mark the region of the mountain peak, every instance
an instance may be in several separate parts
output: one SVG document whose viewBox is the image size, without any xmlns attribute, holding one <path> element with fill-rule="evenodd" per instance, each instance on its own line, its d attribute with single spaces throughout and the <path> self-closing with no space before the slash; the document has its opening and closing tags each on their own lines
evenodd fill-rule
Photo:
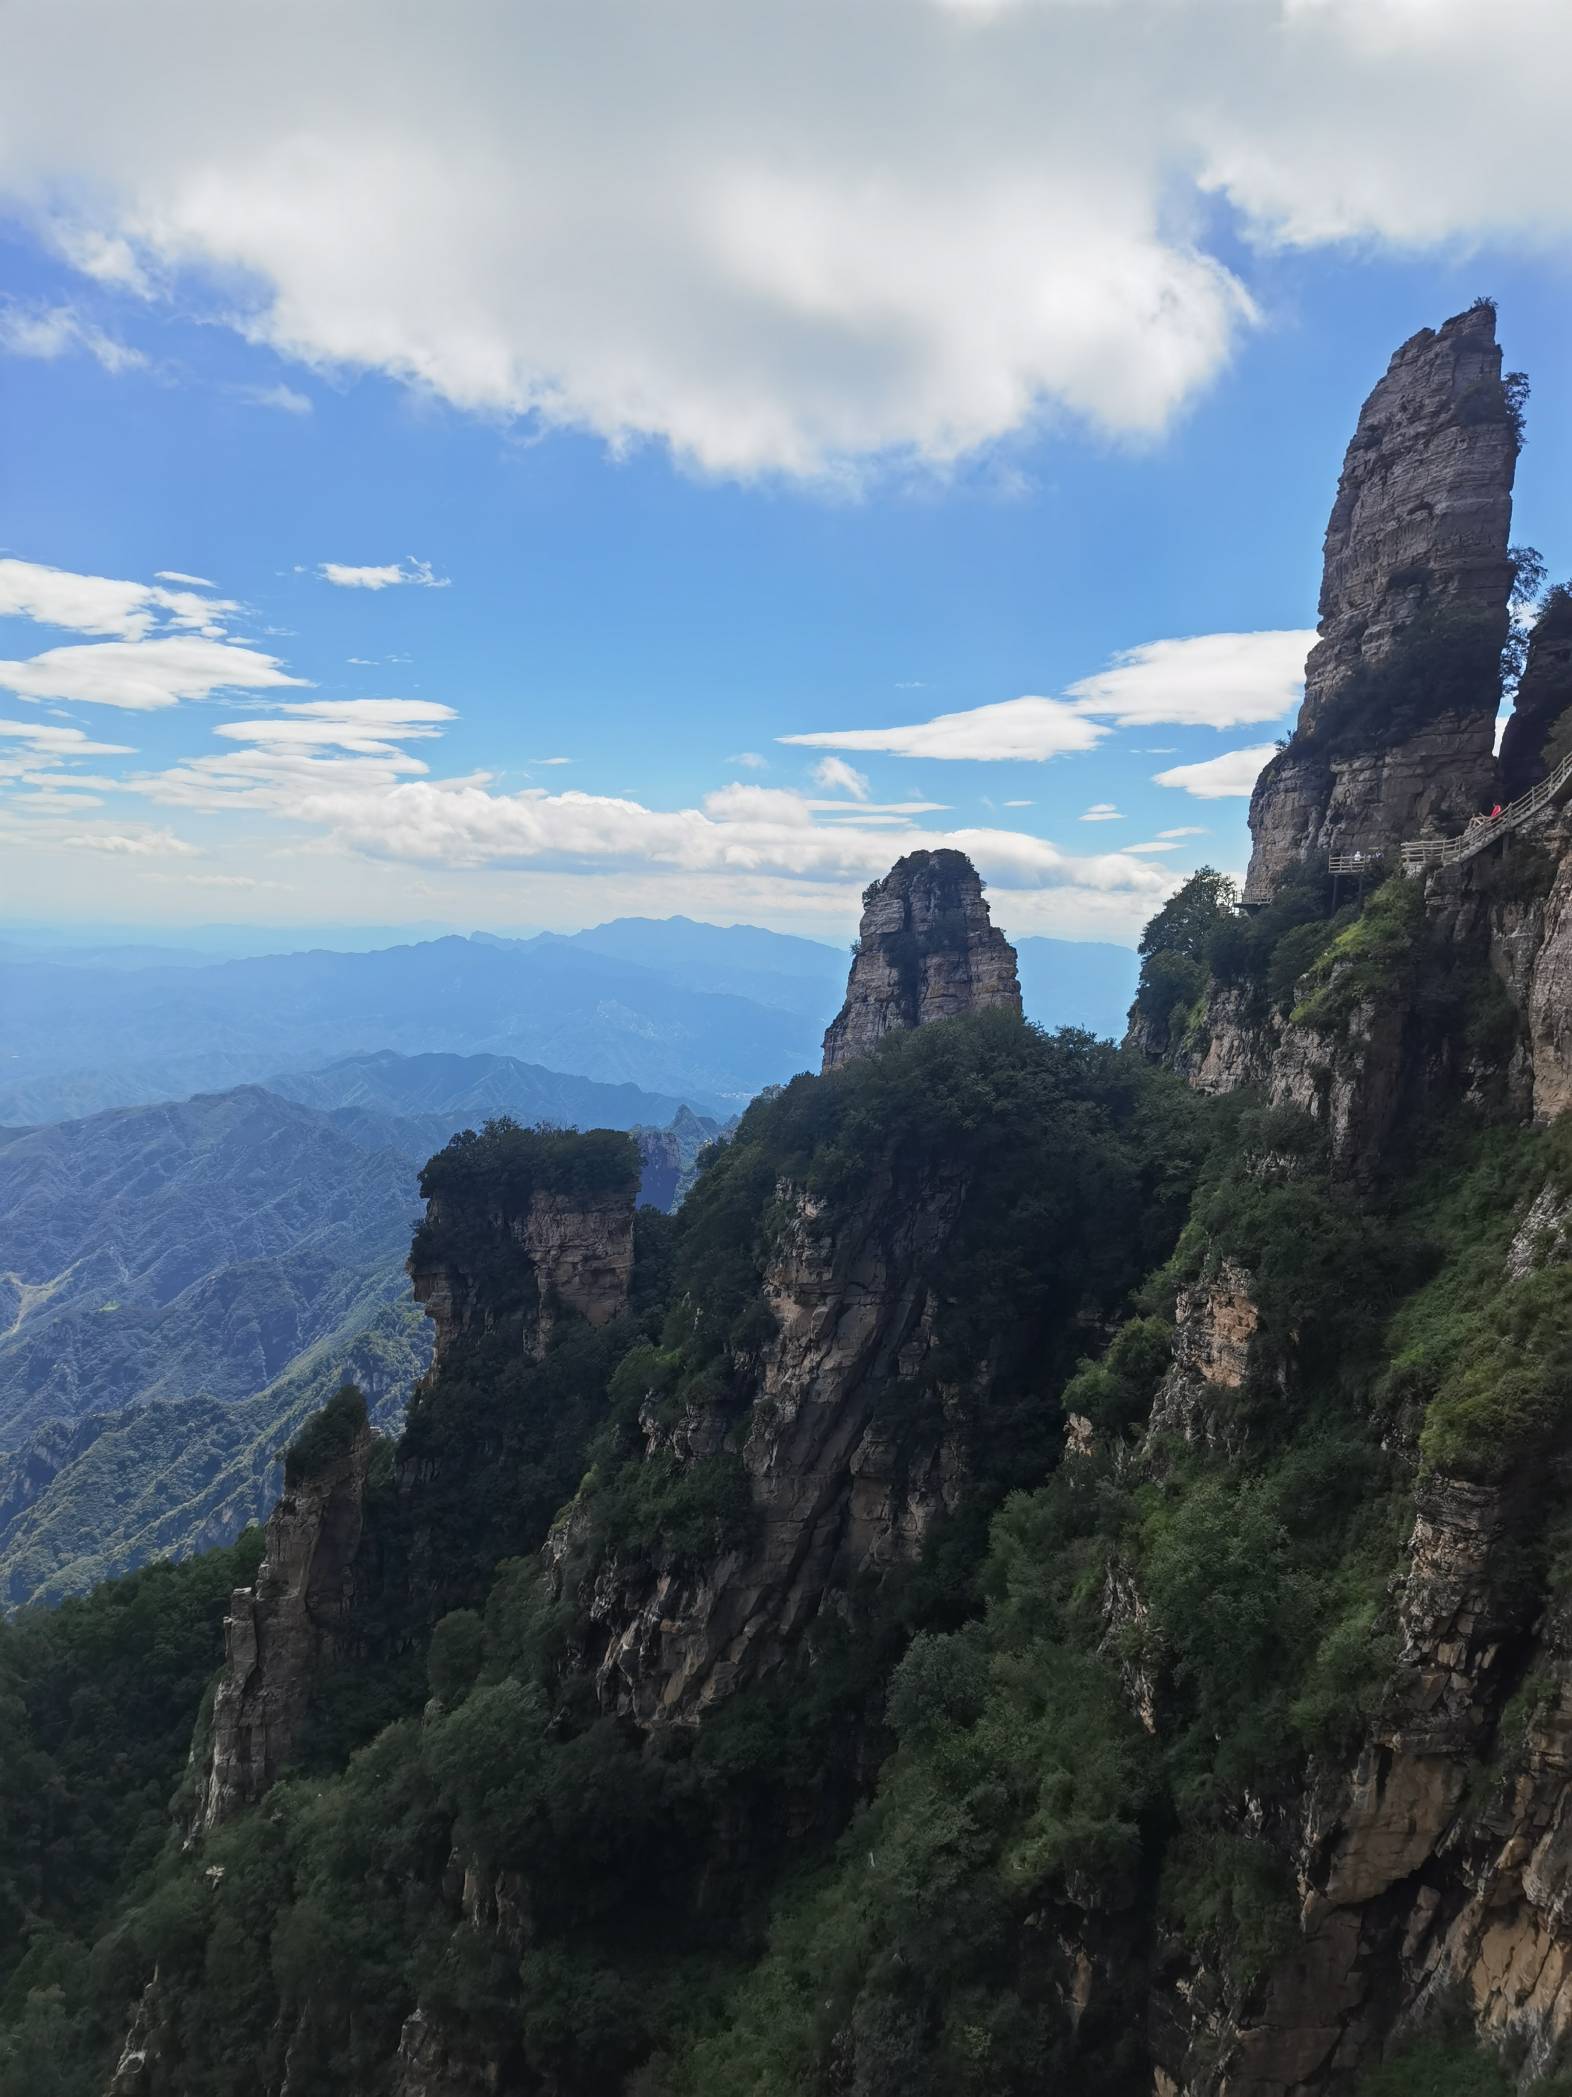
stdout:
<svg viewBox="0 0 1572 2097">
<path fill-rule="evenodd" d="M 843 1008 L 824 1036 L 824 1071 L 868 1053 L 886 1034 L 979 1010 L 1001 1007 L 1021 1014 L 1016 951 L 992 923 L 977 871 L 963 852 L 944 849 L 915 851 L 899 860 L 885 877 L 868 887 Z"/>
</svg>

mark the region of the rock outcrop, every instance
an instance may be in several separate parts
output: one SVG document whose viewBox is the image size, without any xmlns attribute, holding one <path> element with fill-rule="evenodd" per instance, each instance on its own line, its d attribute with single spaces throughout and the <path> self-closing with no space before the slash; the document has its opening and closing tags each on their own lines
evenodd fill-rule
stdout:
<svg viewBox="0 0 1572 2097">
<path fill-rule="evenodd" d="M 294 1458 L 286 1468 L 286 1487 L 266 1526 L 266 1552 L 253 1587 L 234 1590 L 224 1628 L 225 1660 L 215 1697 L 190 1834 L 203 1835 L 264 1794 L 292 1757 L 316 1687 L 349 1635 L 354 1563 L 361 1539 L 367 1472 L 374 1438 L 361 1413 L 296 1475 Z"/>
<path fill-rule="evenodd" d="M 637 1181 L 630 1176 L 625 1185 L 604 1190 L 564 1193 L 535 1189 L 517 1212 L 497 1202 L 480 1214 L 462 1213 L 453 1198 L 439 1195 L 428 1202 L 427 1227 L 409 1262 L 413 1294 L 437 1329 L 432 1374 L 436 1375 L 454 1341 L 499 1329 L 515 1336 L 523 1353 L 537 1360 L 546 1350 L 557 1319 L 564 1310 L 603 1326 L 625 1309 L 631 1278 Z"/>
<path fill-rule="evenodd" d="M 1500 748 L 1500 765 L 1503 796 L 1515 800 L 1544 778 L 1572 747 L 1572 594 L 1565 587 L 1552 590 L 1529 637 L 1526 661 Z"/>
<path fill-rule="evenodd" d="M 1014 948 L 992 924 L 979 877 L 966 856 L 951 849 L 910 853 L 865 891 L 863 914 L 843 1008 L 824 1036 L 823 1070 L 828 1071 L 871 1051 L 886 1034 L 985 1009 L 1002 1008 L 1020 1014 L 1021 1002 Z"/>
<path fill-rule="evenodd" d="M 1515 384 L 1502 378 L 1493 307 L 1484 302 L 1403 344 L 1364 405 L 1345 462 L 1326 536 L 1318 640 L 1307 661 L 1304 703 L 1294 735 L 1258 780 L 1249 814 L 1254 845 L 1246 893 L 1265 897 L 1295 862 L 1329 850 L 1387 852 L 1405 838 L 1454 833 L 1494 797 L 1493 729 L 1512 575 L 1507 549 L 1520 415 Z"/>
<path fill-rule="evenodd" d="M 927 1436 L 914 1435 L 900 1389 L 917 1392 L 934 1345 L 935 1302 L 923 1278 L 950 1239 L 965 1189 L 957 1179 L 898 1188 L 886 1177 L 850 1212 L 832 1220 L 805 1191 L 783 1184 L 777 1197 L 785 1214 L 763 1288 L 775 1328 L 751 1362 L 740 1401 L 693 1407 L 672 1426 L 648 1407 L 643 1422 L 650 1457 L 666 1451 L 682 1465 L 729 1453 L 741 1462 L 751 1513 L 747 1541 L 698 1564 L 675 1553 L 600 1566 L 582 1600 L 604 1643 L 597 1669 L 601 1705 L 649 1724 L 693 1720 L 713 1702 L 772 1671 L 857 1575 L 915 1557 L 934 1515 L 953 1505 L 967 1474 L 964 1435 L 952 1394 L 938 1390 L 938 1424 Z M 558 1586 L 575 1578 L 575 1521 L 570 1516 L 547 1549 Z"/>
</svg>

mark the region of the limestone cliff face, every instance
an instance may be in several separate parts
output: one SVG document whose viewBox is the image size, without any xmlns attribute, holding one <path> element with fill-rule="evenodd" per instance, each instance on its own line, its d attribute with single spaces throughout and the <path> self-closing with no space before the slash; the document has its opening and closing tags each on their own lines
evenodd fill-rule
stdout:
<svg viewBox="0 0 1572 2097">
<path fill-rule="evenodd" d="M 1516 799 L 1537 783 L 1572 747 L 1572 595 L 1560 587 L 1552 592 L 1529 638 L 1527 658 L 1501 744 L 1500 760 L 1503 794 L 1507 800 Z"/>
<path fill-rule="evenodd" d="M 645 1411 L 647 1454 L 666 1449 L 682 1464 L 730 1450 L 744 1466 L 752 1517 L 747 1541 L 697 1565 L 674 1555 L 594 1566 L 582 1599 L 599 1640 L 598 1681 L 602 1705 L 648 1724 L 694 1720 L 716 1700 L 778 1667 L 824 1609 L 836 1607 L 856 1574 L 915 1556 L 934 1514 L 952 1504 L 966 1475 L 963 1429 L 941 1390 L 938 1425 L 915 1436 L 904 1421 L 934 1342 L 934 1302 L 922 1278 L 950 1236 L 965 1191 L 957 1180 L 896 1189 L 887 1181 L 870 1187 L 852 1212 L 832 1220 L 805 1191 L 783 1184 L 778 1197 L 785 1215 L 764 1284 L 776 1331 L 740 1370 L 740 1396 L 727 1404 L 694 1408 L 672 1426 Z M 577 1580 L 575 1521 L 570 1517 L 547 1548 L 557 1584 Z"/>
<path fill-rule="evenodd" d="M 1327 529 L 1317 642 L 1307 661 L 1304 705 L 1293 738 L 1261 776 L 1252 799 L 1249 892 L 1267 894 L 1295 861 L 1327 849 L 1379 851 L 1421 834 L 1455 832 L 1494 795 L 1493 726 L 1511 580 L 1508 540 L 1518 435 L 1510 397 L 1503 385 L 1493 309 L 1483 304 L 1405 342 L 1360 411 Z"/>
<path fill-rule="evenodd" d="M 863 913 L 844 1006 L 824 1037 L 823 1069 L 827 1071 L 869 1052 L 886 1034 L 997 1006 L 1021 1013 L 1015 950 L 991 922 L 979 877 L 963 853 L 941 850 L 910 853 L 865 892 Z"/>
<path fill-rule="evenodd" d="M 533 1192 L 518 1212 L 494 1204 L 482 1214 L 458 1214 L 454 1203 L 437 1196 L 428 1203 L 427 1224 L 409 1264 L 414 1296 L 435 1324 L 434 1375 L 456 1339 L 499 1329 L 517 1333 L 522 1352 L 536 1358 L 544 1354 L 557 1319 L 565 1309 L 598 1326 L 607 1323 L 625 1309 L 632 1272 L 635 1182 L 624 1187 L 589 1193 Z"/>
<path fill-rule="evenodd" d="M 225 1624 L 225 1662 L 215 1696 L 208 1745 L 190 1832 L 204 1834 L 264 1794 L 292 1756 L 316 1686 L 349 1633 L 353 1564 L 361 1537 L 366 1481 L 373 1438 L 365 1425 L 313 1473 L 288 1483 L 266 1527 L 266 1552 L 253 1587 L 234 1590 Z"/>
</svg>

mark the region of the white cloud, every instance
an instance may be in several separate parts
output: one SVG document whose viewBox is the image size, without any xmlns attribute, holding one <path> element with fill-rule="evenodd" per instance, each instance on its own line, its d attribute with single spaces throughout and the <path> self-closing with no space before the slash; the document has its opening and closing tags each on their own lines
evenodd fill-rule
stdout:
<svg viewBox="0 0 1572 2097">
<path fill-rule="evenodd" d="M 784 743 L 946 759 L 1036 761 L 1090 749 L 1110 731 L 1104 723 L 1151 725 L 1159 721 L 1221 728 L 1278 717 L 1297 704 L 1302 691 L 1303 662 L 1314 632 L 1275 631 L 1223 633 L 1153 641 L 1117 654 L 1108 668 L 1069 685 L 1065 698 L 1029 696 L 938 716 L 927 722 L 884 729 L 824 731 L 778 738 Z M 1082 820 L 1114 820 L 1119 812 L 1109 804 L 1098 804 Z"/>
<path fill-rule="evenodd" d="M 1112 803 L 1096 803 L 1085 809 L 1078 820 L 1085 822 L 1103 822 L 1123 819 L 1122 812 Z"/>
<path fill-rule="evenodd" d="M 819 761 L 812 769 L 812 781 L 826 792 L 844 792 L 860 802 L 868 801 L 871 794 L 871 783 L 866 775 L 840 758 L 829 756 Z"/>
<path fill-rule="evenodd" d="M 41 721 L 35 722 L 0 719 L 0 738 L 23 740 L 34 753 L 49 753 L 52 757 L 77 758 L 93 755 L 133 754 L 131 746 L 93 741 L 80 729 Z"/>
<path fill-rule="evenodd" d="M 0 616 L 21 616 L 39 624 L 139 641 L 159 623 L 216 637 L 224 631 L 219 619 L 243 610 L 237 601 L 196 596 L 191 590 L 172 590 L 131 581 L 78 573 L 13 557 L 0 557 Z"/>
<path fill-rule="evenodd" d="M 0 353 L 51 361 L 77 350 L 89 354 L 111 375 L 149 368 L 149 359 L 142 352 L 119 341 L 68 306 L 30 307 L 15 303 L 0 305 Z"/>
<path fill-rule="evenodd" d="M 1094 715 L 1128 726 L 1168 724 L 1212 726 L 1221 729 L 1276 719 L 1296 707 L 1302 694 L 1305 657 L 1316 636 L 1312 630 L 1278 630 L 1238 633 L 1218 633 L 1153 641 L 1118 653 L 1109 667 L 1069 686 L 1067 695 Z"/>
<path fill-rule="evenodd" d="M 444 723 L 456 718 L 455 710 L 441 703 L 395 699 L 340 700 L 284 703 L 278 716 L 252 716 L 219 725 L 214 732 L 223 739 L 265 745 L 272 749 L 340 748 L 365 755 L 383 755 L 395 750 L 400 741 L 438 736 Z"/>
<path fill-rule="evenodd" d="M 1171 768 L 1154 775 L 1156 784 L 1181 789 L 1198 798 L 1209 799 L 1249 796 L 1260 772 L 1275 753 L 1276 745 L 1264 744 L 1228 752 L 1214 758 Z"/>
<path fill-rule="evenodd" d="M 115 856 L 137 857 L 152 856 L 198 856 L 198 848 L 165 829 L 156 831 L 118 832 L 92 832 L 64 837 L 59 841 L 66 846 L 92 850 Z"/>
<path fill-rule="evenodd" d="M 178 583 L 205 590 L 213 590 L 217 585 L 208 579 L 180 571 L 160 570 L 155 572 L 156 580 Z"/>
<path fill-rule="evenodd" d="M 162 709 L 190 699 L 205 699 L 219 692 L 299 687 L 307 681 L 285 674 L 277 658 L 247 647 L 192 635 L 174 634 L 137 641 L 82 644 L 52 648 L 26 660 L 0 660 L 0 687 L 27 699 L 81 701 L 140 711 Z"/>
<path fill-rule="evenodd" d="M 314 405 L 310 396 L 284 383 L 276 383 L 271 385 L 235 384 L 227 389 L 231 396 L 246 404 L 299 416 L 306 416 L 313 413 Z"/>
<path fill-rule="evenodd" d="M 1254 248 L 1379 242 L 1402 250 L 1529 242 L 1557 253 L 1572 226 L 1564 84 L 1572 59 L 1572 17 L 1562 0 L 1519 0 L 1510 36 L 1481 35 L 1478 0 L 1126 0 L 1121 4 L 983 4 L 983 0 L 757 0 L 742 19 L 727 0 L 632 10 L 596 0 L 549 12 L 477 0 L 456 38 L 442 9 L 389 11 L 370 0 L 302 12 L 11 0 L 0 102 L 0 184 L 98 281 L 182 296 L 187 270 L 220 272 L 228 311 L 246 334 L 314 367 L 385 371 L 463 408 L 595 431 L 617 446 L 650 436 L 714 471 L 820 473 L 875 455 L 946 462 L 1056 413 L 1137 437 L 1160 429 L 1220 370 L 1253 310 L 1239 276 Z M 1467 153 L 1437 154 L 1443 138 L 1467 138 Z"/>
<path fill-rule="evenodd" d="M 1212 834 L 1205 826 L 1191 825 L 1167 828 L 1159 832 L 1160 839 L 1168 840 L 1178 840 Z"/>
<path fill-rule="evenodd" d="M 574 761 L 569 757 L 560 755 L 541 757 L 532 757 L 528 760 L 529 764 L 542 767 L 559 767 L 569 765 Z"/>
<path fill-rule="evenodd" d="M 744 751 L 730 755 L 725 761 L 750 770 L 761 770 L 768 768 L 768 760 L 758 752 Z"/>
<path fill-rule="evenodd" d="M 1041 761 L 1092 748 L 1109 732 L 1079 709 L 1053 697 L 1027 696 L 937 716 L 928 721 L 882 729 L 826 730 L 777 738 L 784 744 L 861 751 L 880 751 L 916 759 Z"/>
<path fill-rule="evenodd" d="M 1026 808 L 1034 805 L 1033 800 L 1011 799 L 1002 804 L 1007 808 Z"/>
<path fill-rule="evenodd" d="M 317 572 L 325 580 L 337 587 L 379 591 L 387 587 L 412 586 L 431 588 L 448 588 L 450 579 L 435 576 L 431 562 L 411 556 L 404 561 L 380 565 L 358 566 L 331 561 L 319 562 Z"/>
</svg>

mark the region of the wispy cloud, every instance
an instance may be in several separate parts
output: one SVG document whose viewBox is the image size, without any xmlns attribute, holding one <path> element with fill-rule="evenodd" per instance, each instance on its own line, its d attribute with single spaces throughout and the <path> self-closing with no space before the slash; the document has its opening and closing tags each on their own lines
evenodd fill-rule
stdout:
<svg viewBox="0 0 1572 2097">
<path fill-rule="evenodd" d="M 314 404 L 310 396 L 283 382 L 269 385 L 247 384 L 233 384 L 226 389 L 231 396 L 245 404 L 298 416 L 307 416 L 313 412 Z"/>
<path fill-rule="evenodd" d="M 42 360 L 53 360 L 74 353 L 85 353 L 112 375 L 151 368 L 146 354 L 120 341 L 69 306 L 27 306 L 15 301 L 0 305 L 0 353 Z"/>
<path fill-rule="evenodd" d="M 409 556 L 405 560 L 381 565 L 355 565 L 332 561 L 319 562 L 316 572 L 322 579 L 337 587 L 378 591 L 392 587 L 411 586 L 427 588 L 448 588 L 451 579 L 437 576 L 430 561 Z"/>
<path fill-rule="evenodd" d="M 843 792 L 859 802 L 867 802 L 871 795 L 871 783 L 866 775 L 840 758 L 829 756 L 821 760 L 813 767 L 811 775 L 813 782 L 826 792 Z"/>
<path fill-rule="evenodd" d="M 1088 823 L 1098 823 L 1119 820 L 1123 820 L 1122 813 L 1115 804 L 1103 802 L 1093 804 L 1083 811 L 1078 820 Z"/>
<path fill-rule="evenodd" d="M 1073 705 L 1051 697 L 1027 696 L 891 727 L 816 731 L 777 738 L 784 744 L 954 761 L 1040 761 L 1093 749 L 1109 731 Z"/>
</svg>

